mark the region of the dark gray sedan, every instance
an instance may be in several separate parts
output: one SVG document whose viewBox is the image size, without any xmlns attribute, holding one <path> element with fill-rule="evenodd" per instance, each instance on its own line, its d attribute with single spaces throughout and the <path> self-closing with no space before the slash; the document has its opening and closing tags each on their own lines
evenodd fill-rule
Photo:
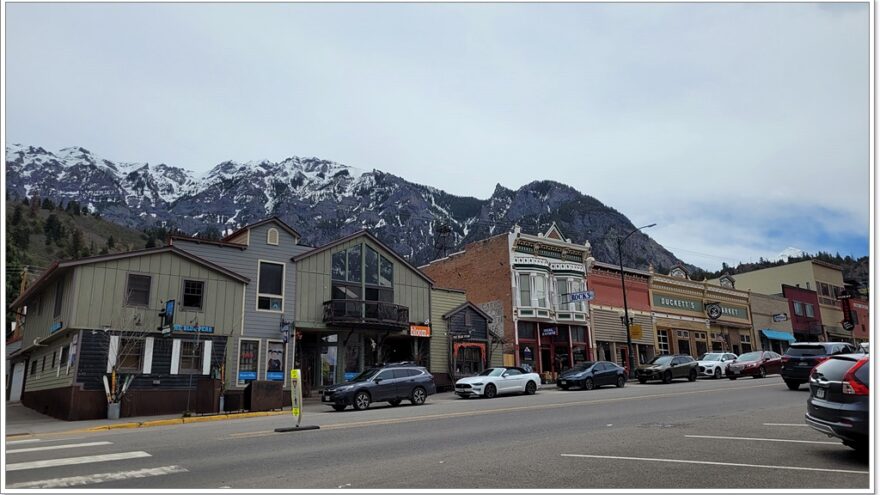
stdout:
<svg viewBox="0 0 880 495">
<path fill-rule="evenodd" d="M 605 385 L 614 385 L 618 387 L 624 387 L 626 382 L 626 374 L 625 369 L 612 362 L 604 361 L 596 362 L 584 362 L 569 370 L 560 375 L 557 381 L 557 387 L 567 391 L 571 387 L 579 387 L 585 390 L 588 390 Z"/>
</svg>

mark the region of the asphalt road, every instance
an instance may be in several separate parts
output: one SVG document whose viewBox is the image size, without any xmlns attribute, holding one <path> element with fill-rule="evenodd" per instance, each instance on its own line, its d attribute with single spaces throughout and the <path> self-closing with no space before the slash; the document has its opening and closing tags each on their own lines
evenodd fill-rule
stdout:
<svg viewBox="0 0 880 495">
<path fill-rule="evenodd" d="M 623 390 L 611 387 L 592 391 L 543 389 L 536 395 L 462 400 L 450 394 L 433 395 L 425 406 L 373 406 L 369 411 L 337 413 L 319 403 L 307 406 L 303 424 L 320 424 L 321 430 L 276 434 L 273 428 L 293 425 L 290 417 L 282 416 L 69 435 L 47 435 L 17 443 L 7 442 L 6 488 L 281 488 L 559 488 L 584 489 L 647 488 L 762 489 L 869 488 L 869 462 L 840 443 L 802 425 L 807 391 L 789 392 L 778 375 L 762 380 L 675 382 L 671 384 L 628 384 Z"/>
</svg>

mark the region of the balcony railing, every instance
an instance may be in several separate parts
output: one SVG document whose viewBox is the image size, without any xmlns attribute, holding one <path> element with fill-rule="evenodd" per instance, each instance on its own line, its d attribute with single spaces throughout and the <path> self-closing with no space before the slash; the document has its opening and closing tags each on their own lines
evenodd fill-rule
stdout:
<svg viewBox="0 0 880 495">
<path fill-rule="evenodd" d="M 323 322 L 330 324 L 357 324 L 375 327 L 392 328 L 406 328 L 409 324 L 409 312 L 408 307 L 385 302 L 360 300 L 336 299 L 323 302 Z"/>
</svg>

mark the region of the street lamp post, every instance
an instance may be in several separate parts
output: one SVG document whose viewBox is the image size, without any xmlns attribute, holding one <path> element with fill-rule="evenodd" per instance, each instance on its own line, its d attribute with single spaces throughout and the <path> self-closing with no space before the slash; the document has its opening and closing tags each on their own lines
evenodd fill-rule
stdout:
<svg viewBox="0 0 880 495">
<path fill-rule="evenodd" d="M 618 235 L 617 242 L 621 279 L 624 309 L 624 322 L 626 330 L 629 368 L 629 378 L 633 378 L 635 374 L 634 356 L 630 324 L 630 319 L 628 313 L 628 308 L 625 283 L 624 269 L 622 255 L 622 244 L 632 235 L 640 230 L 656 226 L 656 222 L 635 229 L 622 238 Z"/>
</svg>

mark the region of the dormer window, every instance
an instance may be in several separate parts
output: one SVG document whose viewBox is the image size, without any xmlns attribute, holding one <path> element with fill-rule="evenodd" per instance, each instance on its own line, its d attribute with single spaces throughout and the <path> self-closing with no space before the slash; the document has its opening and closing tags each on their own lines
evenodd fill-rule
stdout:
<svg viewBox="0 0 880 495">
<path fill-rule="evenodd" d="M 278 230 L 274 228 L 270 228 L 267 232 L 267 244 L 272 245 L 279 245 L 279 235 Z"/>
</svg>

